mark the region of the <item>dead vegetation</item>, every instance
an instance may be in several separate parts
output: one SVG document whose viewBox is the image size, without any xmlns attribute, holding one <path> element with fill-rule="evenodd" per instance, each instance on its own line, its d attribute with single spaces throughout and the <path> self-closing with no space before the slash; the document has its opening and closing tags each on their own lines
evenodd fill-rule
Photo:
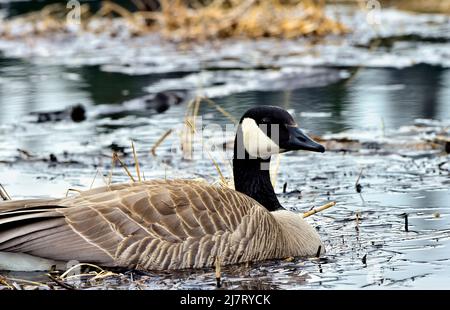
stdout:
<svg viewBox="0 0 450 310">
<path fill-rule="evenodd" d="M 133 281 L 134 279 L 125 273 L 109 271 L 93 264 L 84 263 L 80 263 L 72 266 L 67 266 L 68 268 L 64 272 L 53 270 L 49 271 L 46 275 L 47 279 L 33 281 L 25 279 L 4 276 L 0 275 L 0 290 L 4 289 L 13 290 L 32 290 L 36 289 L 45 290 L 59 290 L 63 289 L 68 290 L 77 290 L 85 288 L 94 287 L 100 285 L 108 286 L 108 283 L 118 282 L 127 285 L 139 287 L 139 281 Z"/>
<path fill-rule="evenodd" d="M 411 11 L 421 13 L 437 13 L 450 14 L 450 0 L 429 0 L 425 1 L 417 0 L 382 0 L 382 6 L 392 6 L 397 8 L 403 10 Z"/>
<path fill-rule="evenodd" d="M 299 0 L 295 1 L 279 0 L 243 0 L 221 0 L 201 1 L 166 0 L 154 1 L 137 0 L 133 2 L 137 8 L 131 11 L 111 1 L 104 1 L 98 11 L 93 12 L 89 4 L 83 4 L 79 9 L 80 22 L 74 22 L 67 18 L 70 11 L 64 4 L 54 4 L 46 6 L 42 10 L 15 17 L 5 21 L 0 33 L 5 37 L 11 37 L 31 35 L 42 35 L 54 32 L 64 32 L 76 29 L 81 31 L 102 32 L 110 32 L 113 36 L 118 34 L 111 31 L 114 20 L 121 19 L 132 35 L 144 35 L 150 33 L 158 33 L 168 40 L 177 41 L 199 41 L 215 39 L 243 37 L 255 39 L 265 37 L 287 38 L 287 39 L 305 36 L 324 36 L 330 34 L 342 34 L 348 30 L 339 22 L 325 15 L 325 1 L 311 0 Z M 153 6 L 146 4 L 148 2 L 156 2 Z M 16 30 L 21 24 L 20 31 Z"/>
<path fill-rule="evenodd" d="M 334 202 L 330 202 L 322 206 L 315 208 L 312 209 L 308 211 L 303 214 L 303 218 L 306 218 L 319 212 L 323 211 L 336 205 L 336 202 L 332 201 Z M 320 254 L 320 251 L 319 252 Z"/>
</svg>

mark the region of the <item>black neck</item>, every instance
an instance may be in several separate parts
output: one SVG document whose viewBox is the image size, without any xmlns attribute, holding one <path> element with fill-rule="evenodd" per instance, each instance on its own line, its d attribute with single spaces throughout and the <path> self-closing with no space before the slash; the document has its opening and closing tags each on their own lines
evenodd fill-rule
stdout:
<svg viewBox="0 0 450 310">
<path fill-rule="evenodd" d="M 270 163 L 270 156 L 268 159 L 250 158 L 248 153 L 245 150 L 245 157 L 238 159 L 237 152 L 237 144 L 238 139 L 236 139 L 234 150 L 233 165 L 234 182 L 236 190 L 249 196 L 256 200 L 268 210 L 271 211 L 278 210 L 283 208 L 279 202 L 273 188 L 270 178 L 270 173 L 269 169 Z"/>
</svg>

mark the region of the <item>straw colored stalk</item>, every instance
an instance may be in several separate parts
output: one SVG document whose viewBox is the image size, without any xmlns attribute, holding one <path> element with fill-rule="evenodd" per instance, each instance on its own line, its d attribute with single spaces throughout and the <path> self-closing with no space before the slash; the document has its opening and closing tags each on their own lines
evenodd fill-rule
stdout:
<svg viewBox="0 0 450 310">
<path fill-rule="evenodd" d="M 79 263 L 81 264 L 77 264 L 71 267 L 62 274 L 59 278 L 62 279 L 67 278 L 70 273 L 75 270 L 84 266 L 85 267 L 92 267 L 102 272 L 105 270 L 100 267 L 96 265 L 88 263 Z"/>
<path fill-rule="evenodd" d="M 156 156 L 156 150 L 162 143 L 173 131 L 173 129 L 169 129 L 158 139 L 151 149 L 151 151 L 150 151 L 153 156 Z"/>
<path fill-rule="evenodd" d="M 138 178 L 139 183 L 140 182 L 142 181 L 141 176 L 139 162 L 135 147 L 134 143 L 135 142 L 131 141 L 131 145 L 132 147 L 133 153 L 135 164 L 136 173 Z"/>
<path fill-rule="evenodd" d="M 215 263 L 215 271 L 216 285 L 219 289 L 221 286 L 221 260 L 220 256 L 216 256 Z"/>
<path fill-rule="evenodd" d="M 27 284 L 35 286 L 41 286 L 48 287 L 48 285 L 44 283 L 28 280 L 17 278 L 12 278 L 1 276 L 0 277 L 0 283 L 3 283 L 7 286 L 11 288 L 12 285 L 14 288 L 12 289 L 17 289 L 11 283 L 12 282 L 18 282 Z"/>
<path fill-rule="evenodd" d="M 195 132 L 195 119 L 197 115 L 199 107 L 199 103 L 200 101 L 198 96 L 189 102 L 186 110 L 183 128 L 181 134 L 181 147 L 183 155 L 183 158 L 188 159 L 192 159 L 193 153 L 193 143 Z"/>
<path fill-rule="evenodd" d="M 118 161 L 131 180 L 132 182 L 136 182 L 134 178 L 127 167 L 120 158 L 116 152 L 114 152 L 113 155 L 113 159 L 114 165 L 116 161 Z"/>
<path fill-rule="evenodd" d="M 336 205 L 336 202 L 330 202 L 320 207 L 312 209 L 313 210 L 308 211 L 303 214 L 303 218 L 306 218 L 317 213 L 325 210 Z"/>
</svg>

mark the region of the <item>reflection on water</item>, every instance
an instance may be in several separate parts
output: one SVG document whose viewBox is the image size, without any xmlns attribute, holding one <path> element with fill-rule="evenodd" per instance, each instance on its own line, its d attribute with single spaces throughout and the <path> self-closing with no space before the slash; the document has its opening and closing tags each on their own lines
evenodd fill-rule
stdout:
<svg viewBox="0 0 450 310">
<path fill-rule="evenodd" d="M 175 76 L 173 74 L 150 76 L 138 76 L 132 77 L 119 73 L 110 73 L 99 70 L 98 66 L 87 66 L 79 68 L 68 68 L 60 66 L 36 65 L 23 60 L 0 58 L 0 105 L 2 109 L 0 116 L 0 124 L 10 122 L 32 111 L 50 111 L 57 110 L 80 103 L 88 106 L 98 104 L 113 104 L 122 102 L 145 94 L 143 88 L 153 82 L 161 78 Z"/>
<path fill-rule="evenodd" d="M 402 69 L 361 69 L 355 77 L 325 86 L 304 88 L 295 90 L 275 91 L 254 91 L 235 94 L 215 99 L 227 110 L 238 117 L 250 106 L 267 104 L 280 106 L 309 115 L 325 116 L 325 119 L 316 117 L 301 117 L 300 121 L 307 128 L 317 133 L 338 132 L 348 129 L 396 128 L 411 124 L 416 118 L 439 119 L 450 119 L 450 70 L 426 65 L 418 65 L 413 67 Z M 96 66 L 86 66 L 79 68 L 66 68 L 62 66 L 44 66 L 30 63 L 22 60 L 4 59 L 0 58 L 0 104 L 2 108 L 0 123 L 8 123 L 31 111 L 60 109 L 79 103 L 89 106 L 100 104 L 114 104 L 145 95 L 144 88 L 166 78 L 180 77 L 185 74 L 172 73 L 153 75 L 130 76 L 119 73 L 103 72 Z M 326 112 L 319 115 L 315 112 Z"/>
<path fill-rule="evenodd" d="M 384 126 L 388 128 L 396 128 L 413 123 L 416 118 L 439 119 L 443 120 L 450 118 L 450 70 L 424 65 L 419 65 L 410 68 L 400 69 L 362 69 L 355 78 L 349 82 L 345 81 L 323 87 L 311 88 L 282 92 L 253 92 L 233 95 L 219 100 L 229 110 L 236 109 L 235 115 L 241 114 L 248 106 L 258 104 L 271 104 L 293 109 L 297 112 L 331 112 L 332 117 L 326 119 L 308 118 L 301 119 L 301 123 L 306 127 L 316 132 L 337 132 L 347 129 L 357 129 L 380 128 Z M 238 107 L 236 103 L 244 103 Z"/>
</svg>

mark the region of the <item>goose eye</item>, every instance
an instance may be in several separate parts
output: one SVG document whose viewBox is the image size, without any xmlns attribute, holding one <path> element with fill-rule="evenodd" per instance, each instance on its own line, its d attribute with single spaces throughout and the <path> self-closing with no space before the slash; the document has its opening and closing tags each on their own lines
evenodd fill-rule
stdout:
<svg viewBox="0 0 450 310">
<path fill-rule="evenodd" d="M 259 121 L 263 124 L 267 124 L 270 123 L 270 119 L 267 117 L 264 118 L 260 120 L 262 121 Z"/>
</svg>

